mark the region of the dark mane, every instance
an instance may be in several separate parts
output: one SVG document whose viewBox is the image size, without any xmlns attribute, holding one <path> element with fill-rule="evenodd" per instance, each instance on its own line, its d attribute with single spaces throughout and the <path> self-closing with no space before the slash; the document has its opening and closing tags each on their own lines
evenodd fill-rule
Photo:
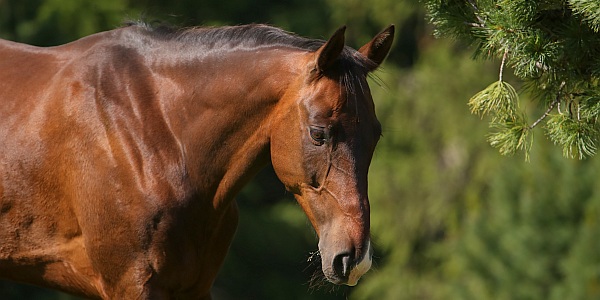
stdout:
<svg viewBox="0 0 600 300">
<path fill-rule="evenodd" d="M 154 26 L 146 23 L 136 22 L 131 22 L 126 25 L 142 29 L 144 33 L 158 39 L 176 41 L 212 49 L 244 49 L 249 50 L 267 47 L 280 47 L 289 48 L 307 51 L 315 51 L 325 43 L 325 40 L 315 39 L 310 39 L 302 37 L 279 28 L 262 24 L 255 24 L 235 26 L 213 27 L 201 27 L 179 28 L 163 25 Z M 345 47 L 341 56 L 342 63 L 344 68 L 360 69 L 366 73 L 370 69 L 373 67 L 373 63 L 353 49 L 349 47 Z"/>
<path fill-rule="evenodd" d="M 318 49 L 325 41 L 304 38 L 276 27 L 260 24 L 254 24 L 235 26 L 211 27 L 200 27 L 178 28 L 166 25 L 162 25 L 155 26 L 145 23 L 129 23 L 128 25 L 145 29 L 147 33 L 151 34 L 158 38 L 176 40 L 189 43 L 201 43 L 205 45 L 253 48 L 257 48 L 267 46 L 284 46 L 313 51 Z"/>
</svg>

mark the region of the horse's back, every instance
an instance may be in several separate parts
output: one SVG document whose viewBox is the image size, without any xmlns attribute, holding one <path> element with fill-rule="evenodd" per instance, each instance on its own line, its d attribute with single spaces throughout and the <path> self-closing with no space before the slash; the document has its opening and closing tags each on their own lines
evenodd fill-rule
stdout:
<svg viewBox="0 0 600 300">
<path fill-rule="evenodd" d="M 0 40 L 0 277 L 48 285 L 71 286 L 88 296 L 97 294 L 97 287 L 91 287 L 89 279 L 96 276 L 85 243 L 101 237 L 89 235 L 106 224 L 138 219 L 110 212 L 113 203 L 124 199 L 133 201 L 140 195 L 132 193 L 143 180 L 135 181 L 138 169 L 121 167 L 133 163 L 144 164 L 135 130 L 143 127 L 131 116 L 129 99 L 118 95 L 121 87 L 111 84 L 124 75 L 115 72 L 105 72 L 116 66 L 125 67 L 125 60 L 115 60 L 115 54 L 108 50 L 120 48 L 120 40 L 112 38 L 113 33 L 101 33 L 62 46 L 43 48 Z M 109 99 L 123 103 L 108 103 Z M 118 242 L 127 247 L 122 240 L 113 239 Z"/>
<path fill-rule="evenodd" d="M 55 104 L 58 97 L 64 96 L 57 92 L 61 87 L 56 85 L 65 80 L 58 80 L 67 57 L 56 49 L 36 47 L 8 41 L 0 40 L 0 116 L 0 277 L 42 284 L 43 273 L 61 270 L 64 274 L 88 272 L 79 268 L 74 268 L 72 264 L 89 265 L 83 255 L 76 255 L 76 249 L 82 245 L 81 232 L 77 220 L 74 216 L 72 204 L 65 200 L 70 197 L 69 186 L 63 184 L 65 180 L 74 180 L 69 174 L 65 174 L 67 167 L 56 163 L 67 159 L 60 154 L 68 155 L 67 151 L 54 149 L 53 145 L 63 145 L 61 136 L 52 134 L 67 124 L 59 122 L 63 113 Z M 94 289 L 82 280 L 72 279 L 74 284 L 82 286 L 81 290 L 88 290 L 90 295 Z M 77 257 L 83 262 L 70 261 L 64 264 L 66 256 Z M 76 278 L 80 276 L 67 275 L 66 277 Z M 46 262 L 40 266 L 39 262 Z"/>
<path fill-rule="evenodd" d="M 63 72 L 67 69 L 83 65 L 81 62 L 92 49 L 101 45 L 103 40 L 107 40 L 106 33 L 100 33 L 63 45 L 52 47 L 39 47 L 0 39 L 0 116 L 4 117 L 21 113 L 27 113 L 44 104 L 43 101 L 54 95 L 49 90 L 53 88 L 60 90 L 58 84 L 70 80 L 69 75 Z"/>
</svg>

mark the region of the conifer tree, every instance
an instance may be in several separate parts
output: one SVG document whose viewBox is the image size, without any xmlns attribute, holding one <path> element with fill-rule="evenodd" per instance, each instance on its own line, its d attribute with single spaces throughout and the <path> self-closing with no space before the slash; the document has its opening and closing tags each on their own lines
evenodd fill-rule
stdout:
<svg viewBox="0 0 600 300">
<path fill-rule="evenodd" d="M 596 154 L 600 141 L 600 85 L 600 1 L 596 0 L 425 0 L 431 22 L 434 26 L 436 35 L 465 41 L 474 46 L 474 57 L 500 60 L 498 80 L 473 96 L 468 103 L 472 112 L 481 116 L 489 116 L 491 130 L 487 140 L 503 154 L 513 154 L 518 151 L 524 151 L 527 160 L 533 139 L 533 128 L 545 126 L 545 134 L 557 145 L 561 145 L 564 156 L 581 159 Z M 520 95 L 539 103 L 542 108 L 535 116 L 526 112 Z M 505 81 L 507 69 L 511 69 L 521 86 L 518 93 L 510 82 Z"/>
</svg>

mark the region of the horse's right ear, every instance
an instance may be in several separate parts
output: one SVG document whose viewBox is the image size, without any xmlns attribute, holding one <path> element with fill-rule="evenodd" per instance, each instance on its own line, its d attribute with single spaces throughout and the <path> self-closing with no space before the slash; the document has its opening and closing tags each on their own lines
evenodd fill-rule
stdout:
<svg viewBox="0 0 600 300">
<path fill-rule="evenodd" d="M 321 73 L 333 65 L 343 50 L 345 45 L 345 32 L 346 26 L 342 26 L 332 35 L 326 43 L 317 50 L 316 55 L 316 70 Z"/>
<path fill-rule="evenodd" d="M 360 48 L 358 51 L 365 56 L 375 63 L 375 68 L 377 68 L 383 61 L 389 52 L 394 38 L 395 26 L 392 24 L 376 36 L 369 42 Z"/>
</svg>

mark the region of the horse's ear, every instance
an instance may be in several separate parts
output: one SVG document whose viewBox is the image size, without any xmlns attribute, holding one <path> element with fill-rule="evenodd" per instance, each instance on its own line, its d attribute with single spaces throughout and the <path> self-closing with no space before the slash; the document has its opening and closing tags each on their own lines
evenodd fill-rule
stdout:
<svg viewBox="0 0 600 300">
<path fill-rule="evenodd" d="M 332 65 L 339 56 L 343 50 L 345 43 L 345 34 L 346 26 L 342 26 L 332 35 L 326 43 L 317 50 L 316 54 L 317 58 L 316 63 L 316 67 L 317 71 L 322 72 L 332 66 Z"/>
<path fill-rule="evenodd" d="M 387 55 L 391 47 L 393 40 L 394 36 L 395 26 L 391 25 L 377 35 L 369 42 L 360 48 L 359 52 L 368 58 L 376 64 L 375 69 L 381 64 Z"/>
</svg>

